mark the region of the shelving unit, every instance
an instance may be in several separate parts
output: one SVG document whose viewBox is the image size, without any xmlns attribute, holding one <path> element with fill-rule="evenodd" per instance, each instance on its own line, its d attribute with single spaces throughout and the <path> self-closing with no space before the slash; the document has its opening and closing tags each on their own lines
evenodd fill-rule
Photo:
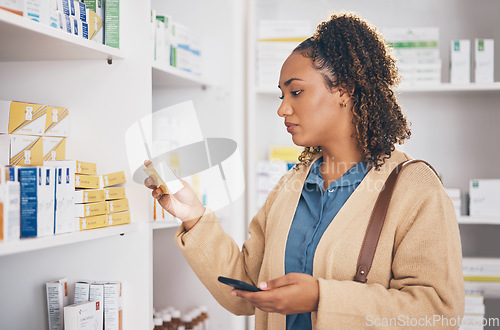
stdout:
<svg viewBox="0 0 500 330">
<path fill-rule="evenodd" d="M 366 0 L 351 2 L 312 0 L 314 1 L 251 0 L 248 7 L 247 56 L 247 160 L 248 171 L 247 222 L 251 220 L 257 210 L 256 195 L 257 161 L 267 160 L 269 146 L 293 146 L 290 136 L 284 129 L 283 120 L 277 116 L 281 93 L 277 87 L 279 77 L 276 77 L 276 86 L 262 87 L 257 85 L 257 57 L 258 23 L 260 19 L 292 20 L 309 21 L 318 23 L 328 18 L 331 13 L 341 11 L 353 11 L 368 20 L 381 30 L 386 27 L 438 26 L 440 33 L 439 48 L 442 61 L 442 83 L 428 86 L 401 86 L 395 90 L 400 105 L 411 123 L 412 137 L 403 147 L 412 157 L 429 161 L 442 176 L 445 186 L 460 188 L 463 193 L 467 192 L 470 179 L 485 178 L 498 178 L 498 165 L 500 154 L 495 152 L 500 114 L 498 107 L 500 100 L 500 83 L 456 85 L 449 83 L 449 66 L 450 40 L 456 39 L 493 38 L 497 45 L 500 38 L 500 29 L 495 15 L 500 9 L 498 1 L 487 0 L 476 5 L 464 0 L 457 1 L 447 0 L 441 1 L 423 0 L 400 1 L 392 0 L 383 2 Z M 500 219 L 461 216 L 458 220 L 462 237 L 463 254 L 472 257 L 500 257 L 500 242 L 495 234 L 499 232 Z M 472 283 L 479 288 L 483 288 L 487 300 L 487 317 L 496 315 L 488 315 L 488 310 L 497 312 L 500 307 L 499 283 Z M 500 66 L 495 65 L 495 81 L 500 81 Z M 495 52 L 495 62 L 499 63 L 500 53 L 497 48 Z M 474 71 L 474 62 L 470 66 Z"/>
<path fill-rule="evenodd" d="M 0 62 L 15 61 L 34 61 L 57 60 L 78 60 L 119 59 L 124 57 L 120 50 L 91 41 L 31 20 L 4 10 L 0 10 L 0 43 L 2 47 L 0 54 Z"/>
<path fill-rule="evenodd" d="M 72 284 L 79 280 L 115 280 L 123 282 L 124 298 L 124 329 L 149 329 L 151 324 L 152 295 L 151 291 L 151 230 L 148 224 L 148 196 L 143 187 L 134 183 L 128 169 L 124 141 L 125 130 L 133 123 L 151 111 L 151 67 L 144 67 L 139 59 L 147 59 L 148 40 L 141 37 L 149 32 L 149 8 L 140 4 L 120 2 L 121 49 L 116 49 L 90 41 L 1 10 L 0 19 L 0 100 L 18 100 L 68 107 L 70 114 L 71 128 L 66 147 L 66 158 L 96 162 L 99 175 L 125 169 L 127 182 L 125 186 L 130 205 L 132 222 L 128 225 L 1 243 L 0 248 L 0 277 L 2 294 L 0 298 L 0 329 L 33 329 L 48 328 L 45 283 L 64 277 L 68 278 L 70 298 L 72 297 Z"/>
<path fill-rule="evenodd" d="M 479 217 L 465 216 L 461 216 L 458 220 L 459 225 L 460 224 L 469 225 L 500 225 L 500 218 Z"/>
<path fill-rule="evenodd" d="M 197 76 L 190 73 L 171 66 L 165 63 L 153 61 L 152 66 L 152 72 L 153 86 L 156 88 L 161 87 L 168 88 L 191 87 L 197 87 L 206 88 L 212 85 L 208 80 L 203 77 Z"/>
<path fill-rule="evenodd" d="M 0 257 L 8 255 L 26 252 L 42 250 L 43 249 L 83 242 L 114 236 L 122 236 L 139 230 L 139 224 L 133 223 L 134 224 L 123 225 L 70 233 L 56 235 L 36 238 L 28 238 L 10 242 L 0 242 Z"/>
<path fill-rule="evenodd" d="M 223 0 L 215 6 L 209 2 L 198 0 L 184 2 L 169 0 L 151 0 L 151 8 L 156 10 L 157 15 L 170 15 L 173 21 L 181 23 L 200 35 L 202 40 L 203 76 L 199 77 L 170 66 L 165 63 L 152 62 L 152 110 L 156 111 L 177 103 L 192 100 L 198 117 L 198 121 L 204 137 L 226 137 L 235 140 L 243 153 L 244 133 L 244 75 L 244 19 L 244 7 L 242 1 Z M 158 221 L 152 224 L 153 232 L 153 306 L 159 309 L 170 305 L 183 310 L 199 305 L 208 305 L 211 328 L 216 329 L 243 329 L 245 325 L 245 317 L 234 316 L 221 307 L 203 286 L 192 271 L 173 242 L 178 223 L 174 220 Z M 244 218 L 245 200 L 241 198 L 230 206 L 215 212 L 219 219 L 229 218 L 233 221 L 221 222 L 225 230 L 241 245 L 246 231 Z"/>
<path fill-rule="evenodd" d="M 128 169 L 124 141 L 125 130 L 132 124 L 153 111 L 182 101 L 194 100 L 205 137 L 229 137 L 243 144 L 243 24 L 243 4 L 226 0 L 222 10 L 200 0 L 185 3 L 153 0 L 152 4 L 120 2 L 120 49 L 111 48 L 29 20 L 0 9 L 0 100 L 19 100 L 69 107 L 72 126 L 66 147 L 66 158 L 95 162 L 99 173 L 125 170 L 127 178 L 126 190 L 130 205 L 132 222 L 128 225 L 0 244 L 0 277 L 2 293 L 0 300 L 0 328 L 38 329 L 48 327 L 44 283 L 63 277 L 68 278 L 72 298 L 72 283 L 81 280 L 117 280 L 123 282 L 124 308 L 124 329 L 152 329 L 153 300 L 164 301 L 183 310 L 201 304 L 208 305 L 212 327 L 219 328 L 244 329 L 245 318 L 233 316 L 222 308 L 207 292 L 200 294 L 203 287 L 173 244 L 173 234 L 179 225 L 175 220 L 152 222 L 150 193 L 141 185 L 134 183 Z M 153 62 L 150 55 L 151 45 L 150 11 L 152 7 L 173 15 L 174 19 L 200 32 L 203 39 L 204 76 L 199 77 L 162 63 Z M 244 205 L 243 199 L 221 211 L 221 215 L 240 220 L 224 226 L 240 243 L 244 234 L 242 212 Z M 209 14 L 224 14 L 224 18 L 215 23 Z M 17 280 L 21 273 L 23 281 Z M 158 238 L 166 235 L 167 240 Z"/>
</svg>

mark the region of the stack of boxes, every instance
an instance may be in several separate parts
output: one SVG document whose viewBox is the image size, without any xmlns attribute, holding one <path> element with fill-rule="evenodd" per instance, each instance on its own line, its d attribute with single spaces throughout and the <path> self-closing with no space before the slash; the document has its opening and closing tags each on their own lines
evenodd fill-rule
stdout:
<svg viewBox="0 0 500 330">
<path fill-rule="evenodd" d="M 73 197 L 74 195 L 73 215 L 78 220 L 75 224 L 74 230 L 85 230 L 110 226 L 130 223 L 129 203 L 125 191 L 125 187 L 112 187 L 126 182 L 124 171 L 99 176 L 97 175 L 96 164 L 77 161 L 54 161 L 46 164 L 52 166 L 70 168 L 72 173 L 74 173 L 74 183 Z"/>
<path fill-rule="evenodd" d="M 99 329 L 118 330 L 123 328 L 122 313 L 123 308 L 122 295 L 122 286 L 121 282 L 107 282 L 83 281 L 75 283 L 74 297 L 73 304 L 69 306 L 68 286 L 68 282 L 66 278 L 51 282 L 46 283 L 46 291 L 48 311 L 49 329 L 54 330 L 64 330 Z"/>
<path fill-rule="evenodd" d="M 496 285 L 500 283 L 500 261 L 496 258 L 471 258 L 463 258 L 462 263 L 466 294 L 465 307 L 465 312 L 461 328 L 461 330 L 470 329 L 472 330 L 484 328 L 485 304 L 483 294 L 484 288 L 483 284 L 486 286 L 490 284 L 494 284 Z"/>
<path fill-rule="evenodd" d="M 465 303 L 465 309 L 464 313 L 459 330 L 484 330 L 483 321 L 484 323 L 485 310 L 484 295 L 477 293 L 467 293 L 468 290 L 466 288 Z"/>
<path fill-rule="evenodd" d="M 467 84 L 471 82 L 471 41 L 467 39 L 463 39 L 461 40 L 452 40 L 450 51 L 451 55 L 450 66 L 450 82 L 454 84 Z M 476 83 L 494 83 L 494 39 L 475 39 L 474 42 L 475 68 L 475 73 L 474 78 Z"/>
<path fill-rule="evenodd" d="M 126 182 L 124 171 L 98 176 L 95 164 L 65 159 L 66 138 L 69 133 L 69 113 L 67 108 L 38 104 L 10 101 L 0 101 L 0 165 L 10 165 L 10 167 L 0 167 L 0 240 L 13 240 L 22 238 L 47 236 L 112 225 L 125 224 L 130 222 L 129 204 L 123 187 L 114 187 Z"/>
<path fill-rule="evenodd" d="M 202 75 L 201 40 L 200 35 L 196 33 L 189 28 L 177 22 L 173 21 L 171 16 L 167 15 L 157 15 L 155 10 L 151 11 L 151 35 L 153 47 L 153 59 L 161 63 L 165 63 L 169 65 L 191 73 L 198 76 Z"/>
<path fill-rule="evenodd" d="M 74 305 L 72 306 L 65 307 L 65 312 L 72 309 L 75 305 L 78 306 L 83 303 L 94 302 L 100 302 L 100 306 L 102 307 L 103 314 L 101 323 L 103 323 L 104 329 L 115 330 L 122 329 L 122 286 L 121 282 L 105 282 L 83 281 L 75 283 L 75 290 Z M 68 326 L 68 322 L 64 322 Z"/>
<path fill-rule="evenodd" d="M 403 28 L 387 28 L 383 30 L 384 36 L 387 42 L 392 48 L 394 57 L 398 60 L 397 66 L 402 78 L 401 85 L 412 85 L 435 84 L 441 83 L 441 71 L 442 63 L 440 58 L 439 45 L 439 27 L 425 27 Z"/>
<path fill-rule="evenodd" d="M 84 0 L 80 1 L 72 0 L 31 0 L 29 1 L 0 1 L 0 9 L 4 9 L 25 17 L 31 20 L 54 27 L 72 34 L 110 46 L 115 48 L 119 48 L 119 0 Z"/>
<path fill-rule="evenodd" d="M 277 85 L 281 67 L 283 63 L 293 50 L 301 42 L 314 34 L 314 24 L 307 21 L 297 21 L 261 20 L 259 24 L 257 50 L 257 72 L 256 83 L 259 88 L 271 88 L 275 89 Z"/>
<path fill-rule="evenodd" d="M 20 237 L 20 183 L 16 181 L 9 181 L 9 171 L 1 165 L 0 167 L 0 241 L 7 241 L 18 240 Z"/>
<path fill-rule="evenodd" d="M 480 217 L 500 217 L 500 179 L 474 179 L 470 181 L 469 188 L 470 200 L 469 211 L 471 216 Z"/>
<path fill-rule="evenodd" d="M 67 108 L 39 104 L 0 100 L 0 156 L 1 154 L 0 163 L 15 166 L 29 165 L 30 166 L 42 166 L 44 160 L 57 160 L 65 158 L 65 140 L 69 133 L 69 112 Z"/>
</svg>

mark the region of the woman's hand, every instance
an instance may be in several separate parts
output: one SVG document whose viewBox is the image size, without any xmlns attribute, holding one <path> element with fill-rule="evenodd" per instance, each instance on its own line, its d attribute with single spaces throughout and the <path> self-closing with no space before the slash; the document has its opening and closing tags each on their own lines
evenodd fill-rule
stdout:
<svg viewBox="0 0 500 330">
<path fill-rule="evenodd" d="M 185 229 L 187 231 L 191 229 L 201 217 L 205 211 L 205 208 L 192 188 L 184 180 L 180 180 L 184 187 L 174 194 L 163 194 L 162 189 L 158 188 L 154 185 L 154 181 L 151 177 L 147 177 L 144 182 L 145 186 L 153 190 L 152 195 L 165 210 L 182 221 Z M 144 163 L 147 167 L 151 166 L 151 161 L 145 161 Z"/>
<path fill-rule="evenodd" d="M 319 285 L 318 280 L 308 274 L 296 273 L 290 273 L 282 277 L 259 284 L 259 288 L 264 291 L 258 292 L 251 292 L 239 290 L 233 290 L 232 294 L 247 300 L 254 306 L 266 312 L 285 314 L 292 314 L 310 312 L 317 310 L 319 298 Z"/>
</svg>

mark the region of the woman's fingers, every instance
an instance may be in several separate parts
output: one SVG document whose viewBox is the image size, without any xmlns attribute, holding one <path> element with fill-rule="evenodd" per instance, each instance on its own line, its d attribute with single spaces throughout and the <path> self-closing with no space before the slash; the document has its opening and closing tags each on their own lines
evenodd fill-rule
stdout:
<svg viewBox="0 0 500 330">
<path fill-rule="evenodd" d="M 160 200 L 163 195 L 164 195 L 162 190 L 159 188 L 153 187 L 152 190 L 153 188 L 152 194 L 153 198 Z"/>
<path fill-rule="evenodd" d="M 147 188 L 152 189 L 156 189 L 156 184 L 155 186 L 154 181 L 151 177 L 147 177 L 144 181 L 144 184 Z"/>
</svg>

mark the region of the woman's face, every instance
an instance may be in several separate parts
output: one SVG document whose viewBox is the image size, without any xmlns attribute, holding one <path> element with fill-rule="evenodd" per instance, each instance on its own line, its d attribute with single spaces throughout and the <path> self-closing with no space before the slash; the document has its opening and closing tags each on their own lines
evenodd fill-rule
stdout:
<svg viewBox="0 0 500 330">
<path fill-rule="evenodd" d="M 282 102 L 277 112 L 279 116 L 284 118 L 287 131 L 292 135 L 292 140 L 296 145 L 305 147 L 316 146 L 324 147 L 333 143 L 338 143 L 350 137 L 353 133 L 352 114 L 350 110 L 352 105 L 346 92 L 341 94 L 338 88 L 329 89 L 326 84 L 323 76 L 312 64 L 312 60 L 295 51 L 287 59 L 282 66 L 279 83 L 279 87 L 282 92 Z M 348 102 L 346 108 L 341 104 Z"/>
</svg>

